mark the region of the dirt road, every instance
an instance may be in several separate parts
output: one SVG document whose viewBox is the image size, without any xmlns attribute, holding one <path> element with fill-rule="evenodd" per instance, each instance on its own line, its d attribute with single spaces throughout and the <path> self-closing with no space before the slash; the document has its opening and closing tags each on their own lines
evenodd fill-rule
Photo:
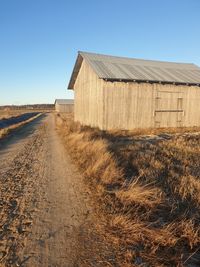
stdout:
<svg viewBox="0 0 200 267">
<path fill-rule="evenodd" d="M 29 125 L 20 130 L 12 137 L 0 144 L 0 266 L 57 267 L 64 267 L 81 266 L 79 257 L 81 248 L 80 237 L 89 218 L 92 213 L 88 199 L 88 194 L 81 177 L 71 162 L 62 143 L 56 131 L 53 113 L 38 119 Z"/>
</svg>

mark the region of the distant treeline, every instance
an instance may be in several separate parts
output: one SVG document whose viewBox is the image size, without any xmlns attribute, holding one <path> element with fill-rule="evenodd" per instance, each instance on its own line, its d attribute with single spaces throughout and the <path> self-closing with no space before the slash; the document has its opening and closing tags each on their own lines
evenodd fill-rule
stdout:
<svg viewBox="0 0 200 267">
<path fill-rule="evenodd" d="M 0 106 L 0 110 L 9 109 L 9 110 L 24 109 L 30 110 L 31 109 L 40 109 L 45 110 L 54 109 L 54 104 L 34 104 L 32 105 L 8 105 Z"/>
</svg>

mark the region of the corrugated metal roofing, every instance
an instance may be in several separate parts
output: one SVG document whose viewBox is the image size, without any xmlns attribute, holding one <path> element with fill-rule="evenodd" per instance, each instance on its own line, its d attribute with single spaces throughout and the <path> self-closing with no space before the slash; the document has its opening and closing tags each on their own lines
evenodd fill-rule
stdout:
<svg viewBox="0 0 200 267">
<path fill-rule="evenodd" d="M 75 81 L 79 71 L 83 58 L 87 61 L 99 77 L 100 78 L 113 81 L 140 81 L 171 83 L 183 84 L 196 85 L 200 85 L 200 69 L 197 65 L 190 63 L 181 63 L 147 60 L 130 58 L 120 57 L 90 53 L 86 52 L 79 52 L 79 53 L 69 84 L 68 88 L 73 89 Z"/>
<path fill-rule="evenodd" d="M 55 105 L 56 103 L 62 105 L 70 104 L 74 104 L 74 100 L 72 99 L 56 99 L 55 101 Z"/>
</svg>

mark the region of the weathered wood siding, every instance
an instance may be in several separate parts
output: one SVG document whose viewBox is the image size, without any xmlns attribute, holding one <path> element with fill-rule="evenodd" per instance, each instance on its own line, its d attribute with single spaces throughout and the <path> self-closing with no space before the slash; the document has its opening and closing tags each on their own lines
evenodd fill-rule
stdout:
<svg viewBox="0 0 200 267">
<path fill-rule="evenodd" d="M 104 121 L 103 128 L 106 129 L 120 128 L 121 129 L 128 129 L 144 127 L 149 127 L 152 125 L 153 121 L 154 104 L 152 100 L 155 96 L 154 95 L 155 93 L 151 86 L 146 83 L 144 87 L 140 84 L 116 82 L 105 82 L 104 87 Z"/>
<path fill-rule="evenodd" d="M 140 128 L 163 127 L 179 127 L 200 126 L 200 87 L 196 86 L 165 85 L 161 84 L 140 83 L 128 82 L 130 83 L 118 82 L 111 82 L 105 81 L 99 78 L 83 58 L 83 61 L 77 78 L 74 86 L 75 96 L 74 112 L 75 120 L 78 121 L 84 125 L 88 125 L 102 129 L 129 129 Z"/>
<path fill-rule="evenodd" d="M 74 110 L 75 121 L 79 121 L 81 123 L 85 125 L 89 125 L 93 127 L 97 127 L 102 128 L 103 118 L 103 93 L 103 80 L 99 79 L 90 66 L 83 60 L 79 73 L 74 86 L 75 99 Z"/>
<path fill-rule="evenodd" d="M 74 105 L 72 104 L 60 104 L 56 103 L 55 105 L 55 109 L 57 112 L 70 113 L 74 111 Z"/>
<path fill-rule="evenodd" d="M 117 128 L 124 129 L 144 128 L 157 127 L 179 127 L 200 126 L 200 88 L 196 86 L 186 86 L 168 85 L 143 83 L 105 82 L 103 91 L 104 101 L 104 112 L 103 129 L 113 129 Z"/>
</svg>

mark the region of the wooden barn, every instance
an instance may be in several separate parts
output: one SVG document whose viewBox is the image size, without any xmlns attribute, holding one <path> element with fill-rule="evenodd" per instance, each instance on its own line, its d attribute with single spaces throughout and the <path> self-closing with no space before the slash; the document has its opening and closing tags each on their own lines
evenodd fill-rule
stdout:
<svg viewBox="0 0 200 267">
<path fill-rule="evenodd" d="M 75 120 L 84 125 L 89 125 L 93 127 L 98 127 L 105 130 L 110 129 L 132 129 L 136 128 L 200 126 L 200 68 L 193 64 L 156 61 L 110 56 L 83 52 L 79 52 L 68 87 L 68 89 L 73 89 L 75 94 L 75 101 L 74 112 Z"/>
<path fill-rule="evenodd" d="M 56 99 L 55 102 L 55 108 L 56 112 L 65 113 L 70 113 L 74 111 L 74 100 L 72 99 Z"/>
</svg>

